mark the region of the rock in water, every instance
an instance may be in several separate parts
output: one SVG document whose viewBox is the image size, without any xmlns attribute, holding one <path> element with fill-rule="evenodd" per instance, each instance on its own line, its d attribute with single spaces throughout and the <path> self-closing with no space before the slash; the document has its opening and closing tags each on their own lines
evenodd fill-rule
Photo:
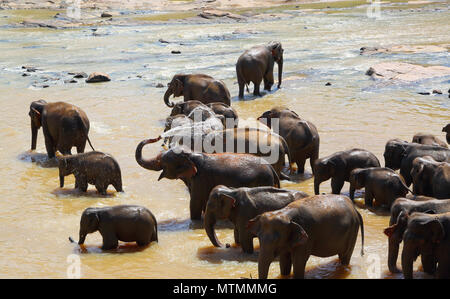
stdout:
<svg viewBox="0 0 450 299">
<path fill-rule="evenodd" d="M 97 72 L 93 72 L 86 80 L 86 83 L 91 83 L 106 82 L 111 81 L 110 77 L 106 74 Z"/>
<path fill-rule="evenodd" d="M 433 78 L 438 77 L 446 76 L 450 75 L 450 67 L 442 66 L 430 66 L 426 67 L 407 63 L 399 62 L 385 62 L 372 66 L 365 74 L 375 79 L 394 80 L 402 81 L 406 82 L 410 82 Z"/>
</svg>

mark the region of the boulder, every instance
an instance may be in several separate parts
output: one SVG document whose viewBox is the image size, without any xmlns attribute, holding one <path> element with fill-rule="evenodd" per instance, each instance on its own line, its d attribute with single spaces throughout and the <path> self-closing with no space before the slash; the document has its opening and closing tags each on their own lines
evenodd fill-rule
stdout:
<svg viewBox="0 0 450 299">
<path fill-rule="evenodd" d="M 110 77 L 106 74 L 98 72 L 95 72 L 91 74 L 90 75 L 86 80 L 86 83 L 91 83 L 106 82 L 111 81 Z"/>
<path fill-rule="evenodd" d="M 375 79 L 393 80 L 397 80 L 401 81 L 410 82 L 433 78 L 437 77 L 448 76 L 450 75 L 450 67 L 440 66 L 430 66 L 426 67 L 407 63 L 399 62 L 385 62 L 377 64 L 371 67 L 367 70 L 366 75 L 370 76 Z"/>
</svg>

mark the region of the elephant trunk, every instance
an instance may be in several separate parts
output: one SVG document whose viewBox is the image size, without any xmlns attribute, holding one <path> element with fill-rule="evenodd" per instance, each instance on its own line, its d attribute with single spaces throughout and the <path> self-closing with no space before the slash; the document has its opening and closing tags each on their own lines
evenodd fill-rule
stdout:
<svg viewBox="0 0 450 299">
<path fill-rule="evenodd" d="M 164 100 L 165 104 L 169 107 L 174 107 L 174 104 L 169 101 L 169 99 L 172 94 L 171 88 L 169 87 L 165 93 L 164 96 Z"/>
<path fill-rule="evenodd" d="M 283 58 L 282 56 L 278 62 L 278 88 L 280 88 L 282 81 L 283 62 Z"/>
<path fill-rule="evenodd" d="M 316 176 L 314 179 L 314 189 L 315 195 L 319 195 L 320 191 L 319 193 L 319 187 L 321 182 Z"/>
<path fill-rule="evenodd" d="M 205 230 L 210 240 L 215 247 L 223 247 L 223 246 L 219 240 L 218 240 L 214 227 L 216 223 L 216 219 L 215 215 L 207 210 L 205 212 L 205 217 L 204 221 L 205 225 Z"/>
<path fill-rule="evenodd" d="M 258 260 L 258 278 L 261 279 L 267 279 L 270 266 L 270 265 L 274 258 L 273 259 L 273 254 L 270 254 L 261 248 L 259 253 Z"/>
<path fill-rule="evenodd" d="M 147 169 L 156 171 L 160 171 L 162 168 L 160 161 L 161 157 L 161 153 L 156 157 L 152 159 L 144 159 L 142 156 L 142 149 L 146 144 L 153 143 L 161 139 L 161 137 L 159 137 L 155 139 L 150 139 L 144 140 L 140 142 L 136 149 L 135 156 L 136 161 L 137 161 L 140 166 Z"/>
<path fill-rule="evenodd" d="M 393 273 L 397 273 L 400 271 L 399 270 L 396 265 L 398 256 L 399 248 L 399 243 L 393 236 L 389 237 L 388 246 L 388 267 L 390 272 Z"/>
<path fill-rule="evenodd" d="M 349 195 L 351 200 L 354 201 L 355 188 L 354 185 L 351 184 L 350 186 L 350 190 Z"/>
<path fill-rule="evenodd" d="M 38 129 L 34 124 L 32 120 L 31 123 L 31 131 L 32 135 L 31 144 L 31 150 L 35 150 L 36 148 L 37 141 Z"/>
<path fill-rule="evenodd" d="M 65 176 L 63 175 L 61 175 L 59 176 L 60 180 L 60 188 L 63 188 L 64 186 L 64 180 Z"/>
<path fill-rule="evenodd" d="M 81 231 L 80 231 L 79 235 L 79 239 L 78 243 L 79 245 L 83 245 L 85 241 L 86 235 L 86 234 Z"/>
<path fill-rule="evenodd" d="M 416 251 L 416 246 L 408 244 L 408 242 L 405 242 L 402 253 L 401 261 L 403 274 L 405 279 L 412 279 L 413 277 L 413 263 L 415 260 L 417 256 Z"/>
</svg>

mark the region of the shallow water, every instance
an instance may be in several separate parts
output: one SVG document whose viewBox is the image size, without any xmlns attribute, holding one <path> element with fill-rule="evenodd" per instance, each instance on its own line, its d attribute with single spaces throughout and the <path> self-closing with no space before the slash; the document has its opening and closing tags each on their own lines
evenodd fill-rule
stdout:
<svg viewBox="0 0 450 299">
<path fill-rule="evenodd" d="M 0 123 L 0 192 L 3 196 L 0 202 L 0 277 L 66 277 L 69 254 L 80 254 L 82 278 L 226 278 L 257 277 L 257 254 L 243 255 L 239 248 L 221 249 L 213 248 L 201 225 L 190 221 L 188 192 L 181 181 L 157 180 L 159 173 L 147 171 L 135 163 L 134 150 L 142 139 L 159 136 L 164 130 L 162 121 L 170 112 L 163 102 L 164 88 L 156 88 L 156 83 L 166 84 L 176 72 L 206 73 L 225 81 L 233 97 L 233 104 L 241 119 L 254 118 L 275 105 L 285 105 L 316 125 L 321 139 L 320 156 L 326 156 L 336 151 L 358 147 L 372 151 L 384 165 L 382 155 L 386 140 L 396 137 L 409 140 L 420 130 L 445 138 L 440 129 L 449 122 L 450 100 L 446 92 L 450 78 L 445 77 L 407 85 L 388 84 L 373 81 L 363 73 L 372 65 L 382 61 L 396 60 L 426 65 L 449 65 L 449 52 L 426 54 L 381 54 L 370 56 L 359 56 L 359 49 L 364 46 L 386 46 L 398 44 L 449 44 L 449 9 L 441 4 L 436 11 L 432 8 L 419 11 L 384 11 L 380 20 L 369 19 L 363 10 L 331 14 L 299 13 L 291 19 L 245 24 L 218 24 L 204 25 L 186 24 L 108 27 L 98 28 L 99 35 L 94 37 L 91 28 L 68 30 L 22 29 L 5 24 L 0 26 L 0 100 L 2 105 Z M 90 138 L 96 149 L 112 154 L 121 165 L 125 193 L 114 193 L 111 185 L 107 196 L 99 196 L 92 185 L 85 195 L 73 190 L 74 177 L 66 178 L 66 188 L 59 189 L 58 172 L 46 158 L 42 129 L 39 133 L 37 152 L 29 153 L 31 135 L 28 112 L 30 102 L 39 99 L 70 102 L 82 108 L 91 120 Z M 86 240 L 87 252 L 81 252 L 77 245 L 69 243 L 68 236 L 78 238 L 79 218 L 85 207 L 136 204 L 147 206 L 159 221 L 159 242 L 144 248 L 124 245 L 116 251 L 101 252 L 101 238 L 98 233 L 89 235 Z M 382 232 L 388 223 L 387 213 L 359 208 L 365 223 L 365 257 L 360 256 L 361 240 L 359 235 L 350 267 L 338 266 L 337 257 L 323 259 L 312 257 L 307 264 L 307 278 L 338 278 L 395 277 L 387 271 L 387 240 Z M 280 40 L 285 50 L 284 79 L 281 89 L 256 99 L 248 95 L 245 101 L 238 101 L 234 66 L 239 54 L 252 45 L 265 43 L 271 40 Z M 69 71 L 106 72 L 111 76 L 113 82 L 91 85 L 83 83 L 68 84 L 51 78 L 70 78 Z M 282 187 L 300 190 L 313 194 L 313 184 L 309 163 L 306 175 L 297 183 L 282 181 Z M 233 243 L 232 230 L 225 224 L 217 232 L 222 242 Z M 22 65 L 33 65 L 39 69 L 28 77 L 22 77 Z M 144 148 L 144 156 L 155 156 L 161 148 L 157 144 Z M 442 89 L 445 95 L 422 96 L 416 92 Z M 273 262 L 269 277 L 279 277 L 278 262 Z M 251 29 L 257 33 L 232 34 L 237 30 Z M 327 181 L 320 186 L 323 193 L 331 190 Z M 174 43 L 168 44 L 157 42 L 161 38 Z M 173 50 L 181 50 L 181 55 L 169 54 Z M 344 184 L 343 192 L 348 195 L 348 184 Z"/>
</svg>

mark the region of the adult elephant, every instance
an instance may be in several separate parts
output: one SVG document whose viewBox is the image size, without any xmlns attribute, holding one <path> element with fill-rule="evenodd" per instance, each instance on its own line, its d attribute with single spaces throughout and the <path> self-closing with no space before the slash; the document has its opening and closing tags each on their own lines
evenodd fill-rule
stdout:
<svg viewBox="0 0 450 299">
<path fill-rule="evenodd" d="M 450 162 L 450 150 L 439 146 L 434 146 L 411 143 L 397 139 L 391 139 L 386 144 L 384 154 L 385 166 L 394 170 L 400 169 L 400 173 L 404 178 L 406 186 L 410 186 L 412 182 L 411 172 L 413 160 L 418 157 L 430 156 L 438 162 Z"/>
<path fill-rule="evenodd" d="M 411 215 L 404 215 L 406 225 L 406 229 L 403 235 L 403 242 L 404 242 L 401 260 L 404 278 L 409 279 L 413 279 L 413 263 L 419 254 L 426 257 L 426 261 L 432 265 L 437 263 L 436 277 L 442 279 L 446 279 L 450 278 L 450 212 L 438 214 L 429 214 L 416 212 Z"/>
<path fill-rule="evenodd" d="M 71 104 L 63 102 L 58 102 L 48 103 L 43 100 L 31 102 L 29 113 L 31 120 L 31 130 L 32 134 L 31 147 L 31 151 L 36 149 L 38 130 L 42 127 L 45 140 L 45 144 L 47 152 L 49 158 L 54 158 L 57 151 L 65 155 L 70 155 L 72 147 L 76 147 L 78 153 L 83 153 L 86 145 L 86 140 L 88 141 L 92 149 L 94 149 L 88 137 L 89 127 L 90 126 L 88 118 L 85 112 L 79 108 Z"/>
<path fill-rule="evenodd" d="M 446 198 L 450 198 L 450 163 L 435 161 L 431 156 L 426 156 L 422 157 L 418 157 L 413 160 L 411 174 L 413 185 L 413 189 L 416 194 L 435 197 L 439 199 Z"/>
<path fill-rule="evenodd" d="M 289 275 L 293 264 L 294 278 L 304 278 L 305 267 L 310 255 L 325 257 L 338 255 L 340 261 L 344 266 L 349 264 L 356 243 L 358 231 L 361 226 L 362 245 L 361 254 L 363 254 L 364 238 L 363 219 L 348 197 L 328 194 L 308 197 L 292 202 L 284 208 L 276 211 L 263 213 L 249 221 L 249 230 L 259 238 L 260 248 L 258 259 L 258 273 L 260 279 L 266 279 L 271 262 L 278 256 L 280 257 L 280 269 L 281 275 Z"/>
<path fill-rule="evenodd" d="M 171 95 L 175 97 L 184 96 L 184 101 L 197 100 L 205 104 L 216 102 L 222 102 L 230 106 L 230 93 L 224 82 L 217 80 L 210 76 L 203 74 L 176 74 L 168 85 L 168 88 L 164 95 L 164 102 L 168 107 L 172 107 L 175 105 L 168 100 Z"/>
<path fill-rule="evenodd" d="M 403 235 L 406 229 L 406 218 L 398 217 L 401 215 L 409 215 L 414 212 L 418 212 L 436 214 L 450 212 L 450 199 L 442 200 L 433 199 L 421 200 L 413 200 L 406 198 L 397 198 L 391 207 L 391 214 L 389 223 L 389 227 L 384 230 L 384 232 L 388 237 L 388 267 L 390 272 L 395 273 L 400 272 L 396 265 L 397 261 L 400 243 L 402 242 Z M 435 266 L 434 261 L 427 261 L 426 256 L 422 256 L 422 262 L 425 272 L 432 273 L 435 271 Z"/>
<path fill-rule="evenodd" d="M 204 223 L 205 229 L 208 236 L 213 245 L 217 247 L 223 247 L 216 235 L 214 227 L 217 220 L 224 219 L 229 219 L 234 225 L 234 235 L 235 243 L 240 245 L 245 253 L 253 253 L 253 238 L 257 236 L 252 234 L 247 229 L 248 221 L 256 216 L 265 212 L 281 209 L 291 202 L 309 196 L 305 193 L 300 191 L 282 189 L 271 187 L 258 187 L 250 188 L 246 187 L 238 188 L 232 188 L 221 185 L 215 187 L 210 193 L 205 212 Z"/>
<path fill-rule="evenodd" d="M 345 181 L 349 182 L 350 174 L 352 170 L 359 168 L 380 167 L 380 163 L 376 156 L 367 150 L 361 149 L 350 149 L 352 150 L 340 151 L 329 156 L 322 158 L 316 160 L 314 166 L 314 186 L 315 194 L 318 195 L 320 191 L 319 189 L 321 182 L 331 179 L 332 194 L 340 194 L 340 193 Z"/>
<path fill-rule="evenodd" d="M 439 146 L 443 147 L 448 148 L 448 145 L 443 141 L 437 137 L 431 134 L 422 133 L 418 133 L 414 135 L 412 141 L 413 143 L 417 143 L 427 145 Z"/>
<path fill-rule="evenodd" d="M 450 144 L 450 123 L 448 124 L 444 127 L 443 126 L 442 132 L 446 132 L 446 139 L 448 144 Z"/>
<path fill-rule="evenodd" d="M 254 90 L 253 94 L 256 96 L 261 96 L 260 91 L 260 85 L 261 81 L 264 81 L 264 90 L 270 91 L 274 81 L 273 71 L 275 61 L 278 65 L 278 88 L 280 88 L 282 80 L 283 60 L 283 54 L 284 50 L 280 42 L 271 42 L 267 44 L 255 46 L 244 52 L 239 58 L 236 64 L 236 70 L 239 87 L 239 97 L 241 100 L 244 96 L 244 87 L 252 82 L 254 85 Z"/>
<path fill-rule="evenodd" d="M 299 117 L 297 113 L 287 108 L 281 107 L 275 107 L 270 110 L 263 113 L 257 120 L 280 132 L 276 132 L 285 139 L 288 145 L 292 160 L 292 162 L 297 164 L 298 173 L 304 173 L 305 160 L 310 159 L 310 163 L 313 173 L 314 171 L 314 164 L 319 156 L 319 150 L 320 140 L 318 131 L 314 124 Z M 272 120 L 278 119 L 278 124 L 273 124 Z M 275 129 L 273 125 L 277 126 Z"/>
<path fill-rule="evenodd" d="M 139 165 L 144 168 L 155 171 L 163 171 L 157 180 L 164 178 L 171 179 L 181 179 L 189 189 L 190 197 L 190 214 L 192 220 L 200 220 L 202 212 L 206 209 L 206 204 L 210 193 L 213 188 L 218 185 L 225 185 L 231 187 L 241 187 L 274 186 L 279 188 L 280 184 L 278 176 L 272 166 L 268 164 L 262 163 L 261 158 L 247 154 L 234 154 L 229 153 L 215 154 L 209 154 L 194 152 L 185 147 L 175 147 L 160 153 L 154 158 L 145 160 L 142 156 L 142 148 L 147 144 L 153 143 L 155 140 L 148 139 L 142 141 L 136 148 L 135 158 Z"/>
</svg>

